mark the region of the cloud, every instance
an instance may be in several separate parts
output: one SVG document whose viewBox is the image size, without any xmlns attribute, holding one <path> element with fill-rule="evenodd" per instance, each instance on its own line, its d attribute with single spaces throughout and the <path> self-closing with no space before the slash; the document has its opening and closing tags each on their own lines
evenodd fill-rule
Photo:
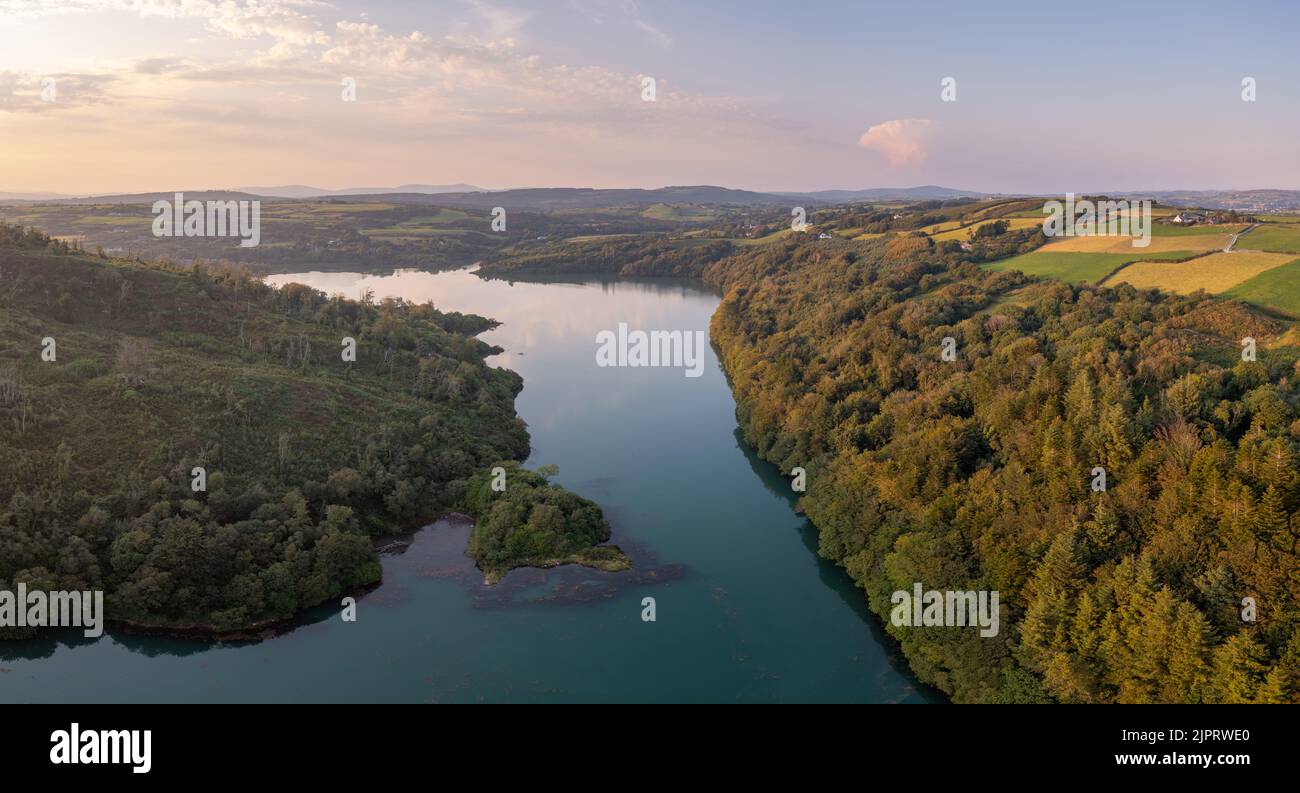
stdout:
<svg viewBox="0 0 1300 793">
<path fill-rule="evenodd" d="M 158 0 L 0 0 L 0 18 L 24 18 L 109 11 L 130 12 L 144 17 L 191 18 L 204 19 L 211 29 L 237 39 L 249 39 L 266 36 L 285 44 L 301 46 L 326 43 L 329 39 L 315 20 L 297 9 L 320 5 L 313 0 Z"/>
<path fill-rule="evenodd" d="M 932 123 L 929 119 L 897 119 L 884 122 L 871 127 L 859 138 L 859 146 L 883 155 L 891 167 L 901 167 L 923 164 L 928 157 L 925 147 L 930 138 Z"/>
<path fill-rule="evenodd" d="M 660 46 L 666 48 L 672 47 L 673 42 L 671 37 L 666 33 L 660 29 L 642 19 L 637 18 L 634 22 L 635 26 L 639 29 L 645 32 Z"/>
<path fill-rule="evenodd" d="M 10 71 L 0 71 L 0 112 L 22 112 L 35 113 L 63 110 L 79 106 L 106 102 L 106 88 L 117 79 L 110 75 L 78 74 L 70 73 L 35 74 Z"/>
<path fill-rule="evenodd" d="M 524 18 L 510 11 L 490 19 L 500 0 L 460 5 L 468 24 L 440 17 L 434 30 L 390 29 L 309 0 L 0 0 L 0 14 L 24 14 L 38 27 L 102 25 L 92 14 L 137 18 L 143 39 L 158 42 L 121 57 L 86 58 L 73 52 L 48 75 L 0 70 L 0 120 L 14 145 L 0 148 L 0 172 L 7 180 L 67 192 L 148 188 L 177 179 L 215 185 L 269 179 L 342 183 L 392 171 L 421 170 L 433 178 L 512 184 L 573 179 L 602 167 L 615 175 L 604 183 L 687 178 L 684 174 L 736 161 L 748 169 L 788 133 L 751 99 L 678 90 L 661 74 L 655 103 L 641 101 L 641 74 L 600 66 L 551 61 L 512 41 Z M 357 101 L 342 101 L 339 82 L 346 76 L 357 80 Z M 43 102 L 41 78 L 58 79 L 58 102 Z M 173 42 L 197 34 L 198 39 L 180 55 Z M 608 22 L 634 28 L 635 19 L 619 14 Z M 606 10 L 635 12 L 636 6 L 613 3 Z"/>
<path fill-rule="evenodd" d="M 489 40 L 511 46 L 530 17 L 529 13 L 520 11 L 489 3 L 484 0 L 465 0 L 482 24 L 486 26 L 486 32 Z"/>
<path fill-rule="evenodd" d="M 673 39 L 668 33 L 645 19 L 636 0 L 570 0 L 570 5 L 576 12 L 584 15 L 597 24 L 602 24 L 611 19 L 628 23 L 644 33 L 657 45 L 666 49 L 672 47 Z"/>
</svg>

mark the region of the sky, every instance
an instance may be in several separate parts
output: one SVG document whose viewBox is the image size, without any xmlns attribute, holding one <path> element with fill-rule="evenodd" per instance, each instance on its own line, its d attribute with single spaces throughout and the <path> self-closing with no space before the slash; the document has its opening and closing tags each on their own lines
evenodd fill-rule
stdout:
<svg viewBox="0 0 1300 793">
<path fill-rule="evenodd" d="M 624 187 L 707 184 L 758 190 L 851 189 L 935 184 L 984 192 L 1043 193 L 1194 189 L 1300 188 L 1300 3 L 1194 2 L 1099 5 L 1004 2 L 771 2 L 767 0 L 391 0 L 0 0 L 0 192 L 98 193 L 305 184 L 325 188 L 465 183 L 492 189 L 553 186 Z M 1245 79 L 1253 80 L 1254 102 L 1243 99 Z"/>
</svg>

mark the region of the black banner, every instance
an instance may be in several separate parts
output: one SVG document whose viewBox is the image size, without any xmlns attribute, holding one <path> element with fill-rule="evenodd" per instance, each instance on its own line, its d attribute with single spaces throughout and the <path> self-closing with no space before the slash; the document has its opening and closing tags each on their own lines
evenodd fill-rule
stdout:
<svg viewBox="0 0 1300 793">
<path fill-rule="evenodd" d="M 773 764 L 809 767 L 826 761 L 843 773 L 846 761 L 863 763 L 862 774 L 879 767 L 920 769 L 924 777 L 1004 778 L 1010 771 L 1049 770 L 1070 779 L 1233 779 L 1263 771 L 1275 775 L 1290 769 L 1294 732 L 1286 708 L 1240 707 L 995 707 L 918 708 L 879 706 L 793 711 L 775 708 L 722 709 L 703 717 L 666 708 L 590 713 L 563 706 L 543 712 L 484 707 L 456 712 L 397 706 L 67 706 L 8 706 L 0 735 L 6 767 L 28 777 L 53 781 L 112 780 L 126 785 L 256 779 L 268 774 L 336 783 L 346 779 L 376 780 L 388 774 L 425 774 L 437 762 L 447 774 L 486 766 L 496 773 L 547 767 L 588 753 L 590 764 L 678 770 L 703 762 L 769 768 Z M 761 760 L 737 759 L 748 756 L 762 748 Z"/>
</svg>

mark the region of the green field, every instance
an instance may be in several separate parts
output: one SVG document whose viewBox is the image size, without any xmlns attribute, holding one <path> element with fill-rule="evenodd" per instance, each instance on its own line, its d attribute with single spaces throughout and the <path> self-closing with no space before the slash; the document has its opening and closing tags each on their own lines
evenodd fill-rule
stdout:
<svg viewBox="0 0 1300 793">
<path fill-rule="evenodd" d="M 987 269 L 1000 270 L 1014 269 L 1028 274 L 1054 278 L 1071 283 L 1086 283 L 1095 284 L 1126 263 L 1142 260 L 1176 260 L 1193 256 L 1195 252 L 1179 251 L 1145 254 L 1082 253 L 1074 252 L 1051 252 L 1035 251 L 984 265 Z"/>
<path fill-rule="evenodd" d="M 751 238 L 738 238 L 733 240 L 734 244 L 741 246 L 750 246 L 766 244 L 780 240 L 795 234 L 804 232 L 796 232 L 789 228 L 784 228 L 761 237 Z"/>
<path fill-rule="evenodd" d="M 1152 224 L 1152 236 L 1159 237 L 1178 237 L 1212 235 L 1221 235 L 1227 233 L 1233 233 L 1246 227 L 1240 224 L 1202 225 L 1187 226 L 1176 224 L 1160 224 Z"/>
<path fill-rule="evenodd" d="M 1262 273 L 1228 290 L 1225 294 L 1295 318 L 1300 318 L 1300 259 Z"/>
<path fill-rule="evenodd" d="M 1238 247 L 1242 249 L 1272 252 L 1300 252 L 1300 229 L 1295 228 L 1292 224 L 1266 224 L 1241 237 L 1238 242 Z"/>
<path fill-rule="evenodd" d="M 704 207 L 666 204 L 658 203 L 648 207 L 641 212 L 643 216 L 651 219 L 696 222 L 705 222 L 718 218 L 719 214 L 711 209 Z"/>
<path fill-rule="evenodd" d="M 1035 227 L 1041 225 L 1042 221 L 1036 218 L 996 218 L 988 220 L 983 220 L 967 226 L 957 227 L 930 234 L 936 243 L 950 240 L 965 241 L 980 227 L 999 221 L 1005 222 L 1009 230 L 1016 230 Z"/>
</svg>

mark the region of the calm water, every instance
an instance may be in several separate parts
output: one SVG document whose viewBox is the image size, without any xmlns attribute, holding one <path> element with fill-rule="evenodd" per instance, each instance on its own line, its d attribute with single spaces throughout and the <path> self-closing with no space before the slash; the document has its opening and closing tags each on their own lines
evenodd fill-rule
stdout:
<svg viewBox="0 0 1300 793">
<path fill-rule="evenodd" d="M 816 557 L 815 529 L 793 512 L 788 483 L 740 442 L 731 397 L 711 348 L 701 378 L 686 378 L 681 369 L 600 368 L 595 365 L 595 334 L 626 321 L 632 329 L 706 330 L 719 297 L 679 283 L 535 283 L 484 281 L 464 270 L 438 274 L 401 271 L 385 276 L 322 272 L 275 276 L 274 283 L 295 281 L 355 298 L 363 289 L 497 318 L 505 324 L 481 337 L 507 351 L 490 362 L 519 371 L 526 383 L 516 407 L 531 429 L 533 451 L 528 465 L 558 464 L 561 484 L 602 504 L 614 527 L 614 540 L 635 556 L 637 572 L 606 574 L 575 567 L 514 571 L 499 585 L 486 588 L 464 553 L 468 525 L 446 520 L 417 532 L 406 547 L 384 553 L 385 583 L 358 601 L 358 621 L 344 624 L 335 609 L 319 609 L 288 634 L 257 644 L 222 645 L 108 634 L 92 642 L 73 632 L 22 645 L 0 644 L 0 701 L 926 701 L 935 698 L 916 683 L 871 620 L 859 593 L 842 571 Z M 657 621 L 641 621 L 644 597 L 656 598 Z"/>
</svg>

